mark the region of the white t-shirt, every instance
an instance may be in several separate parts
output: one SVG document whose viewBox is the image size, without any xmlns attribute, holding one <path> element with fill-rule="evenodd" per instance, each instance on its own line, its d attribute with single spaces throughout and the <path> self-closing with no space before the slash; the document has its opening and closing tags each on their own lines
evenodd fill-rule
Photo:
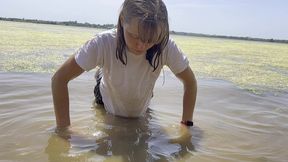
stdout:
<svg viewBox="0 0 288 162">
<path fill-rule="evenodd" d="M 162 53 L 163 65 L 160 63 L 157 69 L 153 72 L 153 68 L 146 59 L 146 55 L 135 55 L 127 50 L 127 65 L 122 64 L 122 62 L 116 58 L 116 30 L 110 30 L 98 34 L 92 39 L 86 42 L 76 53 L 75 58 L 77 63 L 83 70 L 88 71 L 96 67 L 97 66 L 102 68 L 103 77 L 100 84 L 100 90 L 106 111 L 107 111 L 115 115 L 127 117 L 139 117 L 147 110 L 152 94 L 155 83 L 164 65 L 168 66 L 174 74 L 180 73 L 188 67 L 189 63 L 187 58 L 176 45 L 173 40 L 169 39 L 168 43 Z"/>
</svg>

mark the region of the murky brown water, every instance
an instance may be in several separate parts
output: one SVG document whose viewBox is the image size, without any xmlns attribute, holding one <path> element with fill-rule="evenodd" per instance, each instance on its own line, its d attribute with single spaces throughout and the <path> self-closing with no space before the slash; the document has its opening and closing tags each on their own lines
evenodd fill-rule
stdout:
<svg viewBox="0 0 288 162">
<path fill-rule="evenodd" d="M 93 99 L 92 91 L 94 86 L 93 73 L 87 73 L 74 81 L 70 85 L 70 97 L 72 129 L 73 133 L 58 135 L 54 133 L 55 123 L 50 86 L 50 74 L 28 73 L 18 73 L 0 72 L 0 161 L 50 162 L 99 161 L 195 161 L 203 162 L 207 161 L 220 162 L 227 161 L 263 162 L 268 161 L 283 162 L 288 159 L 287 147 L 288 143 L 288 95 L 284 94 L 280 96 L 258 96 L 237 88 L 230 83 L 218 80 L 198 80 L 199 90 L 195 116 L 195 127 L 188 130 L 183 128 L 179 123 L 182 110 L 182 93 L 181 83 L 167 72 L 164 86 L 162 86 L 162 77 L 155 88 L 153 101 L 145 117 L 137 119 L 128 119 L 116 117 L 106 113 L 101 107 L 94 107 L 92 103 Z"/>
</svg>

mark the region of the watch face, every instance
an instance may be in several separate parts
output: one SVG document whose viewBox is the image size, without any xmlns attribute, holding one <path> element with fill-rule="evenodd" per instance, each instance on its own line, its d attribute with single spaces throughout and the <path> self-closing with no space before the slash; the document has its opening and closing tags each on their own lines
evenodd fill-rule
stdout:
<svg viewBox="0 0 288 162">
<path fill-rule="evenodd" d="M 181 123 L 187 126 L 193 126 L 193 122 L 191 121 L 181 121 Z"/>
<path fill-rule="evenodd" d="M 186 121 L 186 125 L 189 126 L 193 126 L 193 122 L 191 121 Z"/>
</svg>

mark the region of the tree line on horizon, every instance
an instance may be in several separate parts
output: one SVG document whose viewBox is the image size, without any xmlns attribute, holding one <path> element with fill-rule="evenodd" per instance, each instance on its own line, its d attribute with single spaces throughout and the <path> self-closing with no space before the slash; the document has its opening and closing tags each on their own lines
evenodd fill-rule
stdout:
<svg viewBox="0 0 288 162">
<path fill-rule="evenodd" d="M 171 34 L 182 35 L 190 36 L 203 37 L 215 38 L 232 39 L 242 40 L 255 41 L 269 42 L 282 43 L 288 43 L 288 40 L 272 39 L 273 38 L 269 39 L 259 38 L 245 37 L 233 36 L 217 35 L 204 34 L 194 33 L 180 32 L 172 31 L 170 32 Z"/>
<path fill-rule="evenodd" d="M 92 24 L 87 22 L 83 23 L 82 23 L 75 21 L 51 21 L 34 19 L 14 18 L 10 18 L 0 17 L 0 20 L 6 21 L 25 22 L 43 24 L 61 25 L 70 26 L 87 27 L 94 28 L 109 29 L 116 28 L 116 25 L 112 24 Z M 216 35 L 205 34 L 193 33 L 184 32 L 170 31 L 170 34 L 181 35 L 188 36 L 205 37 L 214 38 L 233 39 L 241 40 L 258 41 L 267 42 L 284 43 L 288 43 L 288 40 L 272 39 L 257 38 L 247 37 L 232 36 Z"/>
<path fill-rule="evenodd" d="M 115 27 L 115 25 L 113 24 L 102 24 L 104 25 L 98 24 L 93 24 L 85 22 L 86 23 L 80 23 L 76 21 L 53 21 L 41 20 L 35 19 L 13 18 L 8 18 L 0 17 L 0 20 L 7 21 L 24 22 L 34 23 L 43 24 L 61 25 L 70 26 L 88 27 L 95 28 L 111 29 Z"/>
</svg>

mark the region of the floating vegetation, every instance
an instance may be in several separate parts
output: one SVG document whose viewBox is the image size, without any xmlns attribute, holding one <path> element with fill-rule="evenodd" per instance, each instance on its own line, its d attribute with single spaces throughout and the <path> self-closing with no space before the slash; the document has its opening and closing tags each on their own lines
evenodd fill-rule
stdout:
<svg viewBox="0 0 288 162">
<path fill-rule="evenodd" d="M 171 36 L 189 58 L 191 66 L 198 78 L 208 78 L 221 79 L 233 82 L 240 87 L 248 90 L 254 93 L 271 92 L 287 92 L 288 88 L 288 44 L 225 39 L 197 37 L 173 35 Z M 14 22 L 0 21 L 0 33 L 1 37 L 0 46 L 0 71 L 27 72 L 37 72 L 52 73 L 71 55 L 86 41 L 103 29 L 49 25 Z"/>
<path fill-rule="evenodd" d="M 224 39 L 210 38 L 192 37 L 172 35 L 173 38 L 186 54 L 189 58 L 192 69 L 193 69 L 198 77 L 207 78 L 216 78 L 230 81 L 245 89 L 246 89 L 254 93 L 273 92 L 273 93 L 286 91 L 287 93 L 288 87 L 288 44 L 263 42 L 247 41 Z"/>
<path fill-rule="evenodd" d="M 0 71 L 27 72 L 46 72 L 51 73 L 55 71 L 59 66 L 61 64 L 71 55 L 86 41 L 102 30 L 101 29 L 97 29 L 74 27 L 61 26 L 38 24 L 11 22 L 0 21 L 0 32 L 1 36 L 0 49 Z"/>
</svg>

